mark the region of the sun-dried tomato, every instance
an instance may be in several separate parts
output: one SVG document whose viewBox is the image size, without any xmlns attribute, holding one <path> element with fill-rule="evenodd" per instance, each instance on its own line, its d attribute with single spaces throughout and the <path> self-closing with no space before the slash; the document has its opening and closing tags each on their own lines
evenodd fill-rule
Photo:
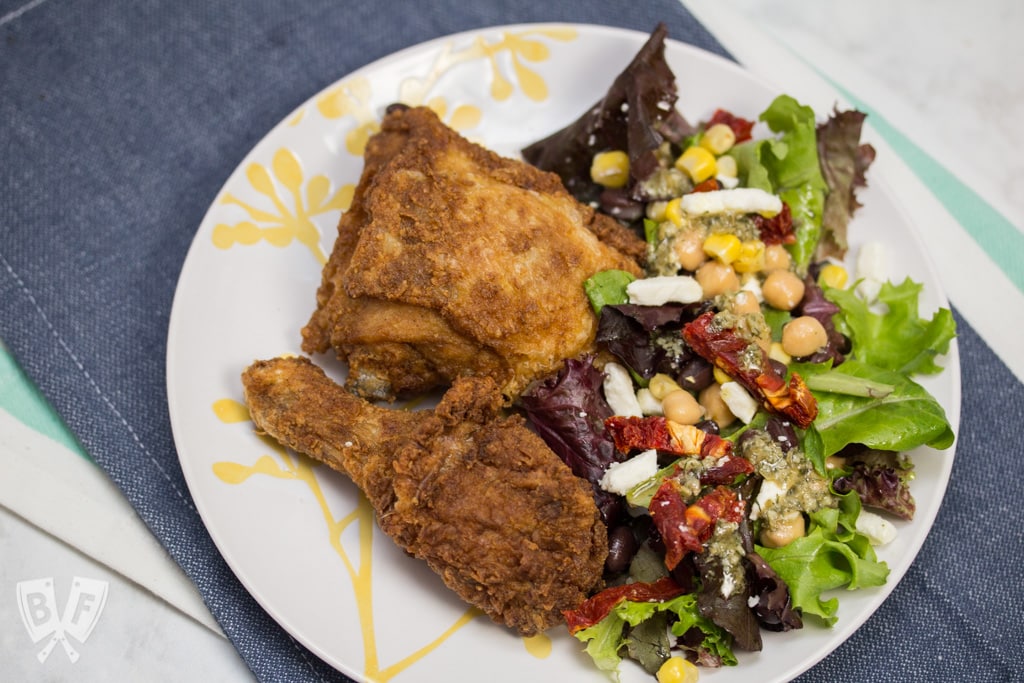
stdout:
<svg viewBox="0 0 1024 683">
<path fill-rule="evenodd" d="M 654 449 L 669 454 L 681 456 L 691 455 L 718 458 L 732 453 L 732 443 L 716 435 L 705 432 L 692 425 L 683 425 L 659 416 L 637 417 L 615 416 L 605 419 L 605 426 L 619 451 L 625 454 L 635 449 L 642 450 Z"/>
<path fill-rule="evenodd" d="M 753 463 L 739 455 L 732 455 L 727 457 L 722 457 L 699 475 L 701 485 L 732 485 L 739 476 L 750 474 L 754 471 Z"/>
<path fill-rule="evenodd" d="M 766 409 L 783 414 L 804 430 L 809 427 L 817 415 L 817 405 L 815 399 L 797 372 L 792 373 L 788 385 L 784 376 L 774 369 L 763 349 L 753 349 L 762 356 L 758 364 L 740 363 L 741 354 L 750 353 L 751 342 L 745 339 L 734 329 L 718 327 L 713 324 L 715 313 L 710 310 L 684 326 L 682 333 L 687 344 L 698 354 L 723 371 L 739 383 L 753 396 L 759 399 Z"/>
<path fill-rule="evenodd" d="M 648 509 L 665 546 L 665 565 L 671 572 L 688 552 L 702 552 L 704 543 L 714 534 L 715 525 L 719 519 L 739 523 L 744 517 L 745 504 L 733 489 L 723 486 L 717 487 L 691 505 L 687 506 L 674 481 L 668 478 L 659 488 L 652 499 Z"/>
<path fill-rule="evenodd" d="M 770 219 L 758 214 L 751 214 L 752 219 L 759 232 L 760 239 L 765 245 L 791 244 L 796 241 L 791 210 L 788 204 L 783 202 L 781 211 Z"/>
<path fill-rule="evenodd" d="M 708 128 L 718 123 L 723 123 L 729 126 L 733 131 L 735 135 L 737 144 L 752 138 L 751 132 L 755 122 L 734 115 L 729 111 L 721 109 L 717 109 L 707 123 Z"/>
<path fill-rule="evenodd" d="M 661 602 L 678 596 L 686 592 L 670 577 L 664 577 L 653 582 L 635 582 L 606 588 L 585 601 L 576 609 L 562 611 L 570 632 L 574 634 L 580 630 L 595 625 L 607 616 L 616 605 L 627 600 L 634 602 Z"/>
</svg>

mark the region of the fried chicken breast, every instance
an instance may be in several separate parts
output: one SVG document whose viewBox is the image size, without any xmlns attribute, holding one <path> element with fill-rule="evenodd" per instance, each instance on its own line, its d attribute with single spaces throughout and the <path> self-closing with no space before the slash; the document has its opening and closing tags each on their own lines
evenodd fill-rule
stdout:
<svg viewBox="0 0 1024 683">
<path fill-rule="evenodd" d="M 350 365 L 346 388 L 369 399 L 390 399 L 448 385 L 459 375 L 491 376 L 507 397 L 514 397 L 533 380 L 556 372 L 563 360 L 593 350 L 597 322 L 582 288 L 585 280 L 599 270 L 620 269 L 639 274 L 645 246 L 633 233 L 570 196 L 556 175 L 498 155 L 468 141 L 443 124 L 430 109 L 396 107 L 383 118 L 381 131 L 368 142 L 364 169 L 351 206 L 339 221 L 338 236 L 317 295 L 317 307 L 303 331 L 303 351 L 312 354 L 332 350 Z"/>
<path fill-rule="evenodd" d="M 242 375 L 246 401 L 255 425 L 287 447 L 310 456 L 347 475 L 365 493 L 374 508 L 380 528 L 408 553 L 426 562 L 455 593 L 499 622 L 528 637 L 562 622 L 562 611 L 576 607 L 600 585 L 607 551 L 607 534 L 589 489 L 517 416 L 501 416 L 502 396 L 493 378 L 459 377 L 433 411 L 389 410 L 351 395 L 306 358 L 279 358 L 253 363 Z"/>
</svg>

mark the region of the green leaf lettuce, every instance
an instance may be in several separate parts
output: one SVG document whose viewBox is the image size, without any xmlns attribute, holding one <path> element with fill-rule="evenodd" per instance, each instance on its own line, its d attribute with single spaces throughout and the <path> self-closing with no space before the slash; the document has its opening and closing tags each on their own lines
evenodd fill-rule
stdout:
<svg viewBox="0 0 1024 683">
<path fill-rule="evenodd" d="M 736 665 L 737 661 L 731 647 L 731 637 L 722 629 L 700 614 L 695 594 L 685 594 L 663 602 L 645 602 L 621 601 L 599 623 L 574 633 L 575 637 L 586 644 L 586 651 L 600 669 L 618 678 L 618 668 L 622 658 L 620 652 L 627 645 L 628 627 L 636 626 L 659 612 L 672 613 L 676 619 L 672 626 L 672 632 L 676 635 L 682 635 L 695 626 L 705 635 L 702 646 L 719 657 L 724 665 Z"/>
<path fill-rule="evenodd" d="M 739 171 L 746 185 L 777 194 L 789 206 L 794 220 L 796 243 L 788 247 L 799 270 L 807 268 L 819 241 L 827 186 L 819 165 L 815 115 L 811 108 L 800 104 L 791 96 L 781 95 L 759 116 L 778 137 L 745 142 L 735 146 L 730 153 L 736 158 Z"/>
<path fill-rule="evenodd" d="M 884 585 L 889 573 L 886 563 L 878 560 L 866 536 L 855 531 L 855 523 L 862 506 L 855 492 L 840 496 L 840 507 L 821 510 L 810 514 L 811 528 L 806 536 L 795 540 L 782 548 L 769 548 L 756 546 L 756 550 L 790 588 L 793 605 L 805 614 L 814 614 L 830 626 L 837 622 L 838 602 L 836 598 L 823 599 L 823 592 L 843 587 L 849 590 Z"/>
<path fill-rule="evenodd" d="M 834 318 L 838 329 L 851 338 L 856 357 L 863 362 L 893 371 L 909 374 L 934 374 L 943 370 L 935 361 L 937 356 L 947 353 L 951 341 L 956 335 L 955 322 L 949 309 L 940 308 L 931 319 L 926 320 L 919 317 L 919 295 L 923 286 L 908 279 L 897 286 L 888 281 L 882 285 L 877 299 L 887 310 L 883 313 L 873 312 L 868 304 L 855 293 L 854 288 L 844 290 L 828 288 L 825 292 L 827 298 L 840 306 L 841 310 Z"/>
</svg>

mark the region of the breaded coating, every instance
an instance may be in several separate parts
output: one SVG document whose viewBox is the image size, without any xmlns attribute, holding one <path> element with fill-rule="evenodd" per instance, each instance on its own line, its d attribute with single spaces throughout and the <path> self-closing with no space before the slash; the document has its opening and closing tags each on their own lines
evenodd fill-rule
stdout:
<svg viewBox="0 0 1024 683">
<path fill-rule="evenodd" d="M 351 207 L 340 219 L 339 234 L 317 295 L 317 308 L 303 332 L 303 351 L 318 354 L 332 349 L 350 366 L 346 386 L 356 394 L 373 399 L 390 399 L 448 385 L 459 375 L 492 376 L 507 397 L 517 396 L 531 381 L 557 371 L 564 360 L 593 350 L 597 323 L 583 290 L 584 281 L 599 270 L 620 269 L 639 275 L 644 242 L 615 221 L 576 201 L 563 187 L 557 176 L 500 156 L 460 137 L 427 108 L 395 108 L 383 119 L 381 132 L 368 141 L 364 170 Z"/>
<path fill-rule="evenodd" d="M 374 405 L 347 392 L 306 358 L 281 358 L 253 363 L 243 374 L 245 397 L 255 426 L 289 448 L 308 455 L 347 475 L 363 490 L 375 510 L 380 528 L 408 553 L 426 562 L 460 598 L 526 637 L 563 622 L 562 611 L 575 608 L 602 584 L 602 572 L 607 552 L 607 534 L 587 484 L 576 476 L 517 416 L 501 416 L 503 398 L 494 380 L 484 377 L 458 378 L 433 411 L 392 410 Z"/>
</svg>

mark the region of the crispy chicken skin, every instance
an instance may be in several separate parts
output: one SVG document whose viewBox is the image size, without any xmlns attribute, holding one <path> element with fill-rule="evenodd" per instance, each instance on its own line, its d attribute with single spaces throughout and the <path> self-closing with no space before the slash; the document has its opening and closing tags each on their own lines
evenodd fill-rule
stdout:
<svg viewBox="0 0 1024 683">
<path fill-rule="evenodd" d="M 310 456 L 347 475 L 363 490 L 376 512 L 379 527 L 408 553 L 426 562 L 455 593 L 499 622 L 528 637 L 562 622 L 561 611 L 576 607 L 601 584 L 608 537 L 588 487 L 516 416 L 501 417 L 502 396 L 494 380 L 484 377 L 458 378 L 433 411 L 389 410 L 351 395 L 306 358 L 281 358 L 253 363 L 242 375 L 247 404 L 256 427 L 286 446 Z"/>
<path fill-rule="evenodd" d="M 364 170 L 350 208 L 339 221 L 338 236 L 317 295 L 317 307 L 303 331 L 303 351 L 312 354 L 332 350 L 350 365 L 345 387 L 368 399 L 391 399 L 447 385 L 462 374 L 494 377 L 505 396 L 514 397 L 531 381 L 556 371 L 564 360 L 592 350 L 597 323 L 583 291 L 583 282 L 597 271 L 615 268 L 639 274 L 645 246 L 637 236 L 611 219 L 576 201 L 564 188 L 557 176 L 493 153 L 464 139 L 442 123 L 430 109 L 395 107 L 383 118 L 381 131 L 368 142 Z"/>
</svg>

